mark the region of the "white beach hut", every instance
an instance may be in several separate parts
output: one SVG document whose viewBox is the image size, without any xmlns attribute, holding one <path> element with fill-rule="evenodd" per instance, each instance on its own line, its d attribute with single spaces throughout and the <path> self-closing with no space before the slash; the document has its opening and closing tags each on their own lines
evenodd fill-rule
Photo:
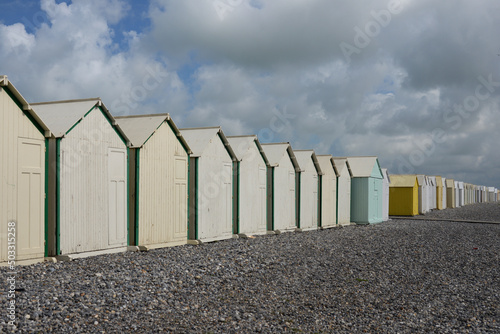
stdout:
<svg viewBox="0 0 500 334">
<path fill-rule="evenodd" d="M 300 172 L 300 168 L 293 151 L 289 143 L 272 143 L 270 144 L 262 144 L 264 151 L 269 162 L 267 177 L 268 177 L 267 187 L 268 191 L 268 204 L 267 208 L 268 216 L 268 228 L 267 226 L 268 233 L 278 233 L 286 231 L 292 231 L 296 229 L 297 214 L 296 209 L 296 173 Z"/>
<path fill-rule="evenodd" d="M 429 181 L 426 175 L 419 174 L 417 177 L 419 185 L 419 212 L 420 214 L 424 214 L 430 211 L 429 206 L 430 208 L 430 195 L 431 197 L 429 190 Z"/>
<path fill-rule="evenodd" d="M 429 210 L 433 210 L 437 209 L 437 181 L 435 176 L 428 176 L 428 182 L 429 190 L 428 188 L 429 202 Z"/>
<path fill-rule="evenodd" d="M 114 119 L 99 98 L 92 99 L 37 103 L 32 104 L 35 111 L 54 135 L 49 139 L 48 152 L 49 165 L 48 178 L 48 234 L 47 239 L 49 255 L 65 259 L 126 250 L 128 240 L 127 227 L 128 214 L 127 209 L 128 189 L 127 176 L 128 140 L 116 123 Z"/>
<path fill-rule="evenodd" d="M 294 154 L 297 160 L 301 170 L 301 172 L 297 175 L 299 188 L 297 193 L 298 215 L 297 228 L 300 230 L 308 230 L 317 229 L 319 226 L 319 219 L 320 215 L 318 214 L 319 206 L 319 189 L 320 185 L 319 180 L 322 175 L 322 172 L 319 163 L 313 150 L 294 150 Z"/>
<path fill-rule="evenodd" d="M 390 183 L 391 183 L 389 174 L 387 169 L 386 168 L 382 168 L 382 173 L 384 178 L 383 183 L 383 204 L 382 213 L 383 221 L 388 221 L 389 219 L 389 195 Z"/>
<path fill-rule="evenodd" d="M 238 160 L 220 127 L 208 127 L 206 128 L 199 128 L 181 129 L 181 133 L 191 149 L 189 168 L 189 238 L 188 243 L 195 244 L 231 238 L 233 234 L 233 163 Z"/>
<path fill-rule="evenodd" d="M 488 202 L 489 198 L 488 197 L 488 190 L 486 186 L 481 186 L 481 190 L 482 202 Z"/>
<path fill-rule="evenodd" d="M 351 212 L 351 184 L 352 172 L 349 163 L 346 158 L 338 157 L 333 157 L 334 164 L 338 174 L 337 185 L 338 183 L 337 196 L 337 225 L 350 225 L 351 223 L 350 210 Z"/>
<path fill-rule="evenodd" d="M 462 192 L 460 190 L 460 181 L 454 181 L 455 185 L 455 207 L 459 207 L 462 206 L 461 203 L 461 196 Z"/>
<path fill-rule="evenodd" d="M 241 237 L 246 237 L 257 234 L 266 234 L 267 230 L 267 167 L 269 163 L 257 136 L 252 135 L 248 136 L 228 136 L 227 139 L 231 146 L 237 158 L 233 169 L 234 181 L 233 179 L 234 194 L 233 198 L 234 202 L 233 206 L 235 211 L 233 225 L 233 233 L 237 234 Z"/>
<path fill-rule="evenodd" d="M 143 250 L 183 244 L 187 243 L 188 169 L 188 162 L 190 149 L 169 114 L 135 115 L 115 118 L 131 143 L 129 159 L 129 245 Z"/>
<path fill-rule="evenodd" d="M 337 191 L 338 181 L 337 183 L 338 174 L 331 155 L 320 155 L 316 156 L 323 174 L 320 177 L 320 225 L 321 228 L 329 228 L 337 226 Z"/>
<path fill-rule="evenodd" d="M 465 191 L 464 182 L 460 181 L 459 181 L 458 185 L 459 189 L 459 206 L 464 206 L 465 204 Z"/>
<path fill-rule="evenodd" d="M 0 265 L 8 265 L 10 261 L 26 264 L 42 261 L 45 253 L 44 243 L 45 239 L 46 187 L 46 136 L 50 136 L 48 129 L 33 111 L 27 102 L 6 76 L 0 76 L 0 186 L 0 245 Z"/>
</svg>

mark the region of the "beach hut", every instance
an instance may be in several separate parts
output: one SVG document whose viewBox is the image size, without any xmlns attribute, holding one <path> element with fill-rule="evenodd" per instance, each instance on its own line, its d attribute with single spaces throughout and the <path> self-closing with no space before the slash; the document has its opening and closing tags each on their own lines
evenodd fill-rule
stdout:
<svg viewBox="0 0 500 334">
<path fill-rule="evenodd" d="M 297 225 L 297 229 L 302 231 L 316 229 L 320 226 L 319 221 L 320 215 L 318 214 L 319 210 L 319 193 L 320 184 L 319 180 L 322 175 L 322 172 L 319 163 L 313 150 L 294 150 L 294 154 L 297 160 L 301 170 L 297 175 L 298 179 L 297 206 L 298 214 Z"/>
<path fill-rule="evenodd" d="M 459 194 L 459 206 L 464 206 L 465 204 L 465 191 L 464 182 L 460 181 L 458 182 Z"/>
<path fill-rule="evenodd" d="M 447 201 L 447 208 L 456 208 L 455 195 L 455 182 L 453 179 L 447 178 L 446 181 Z"/>
<path fill-rule="evenodd" d="M 456 207 L 460 207 L 463 206 L 463 182 L 459 181 L 455 181 L 455 205 Z"/>
<path fill-rule="evenodd" d="M 188 162 L 190 149 L 169 114 L 155 114 L 134 116 L 116 117 L 117 122 L 131 143 L 129 154 L 129 244 L 131 249 L 137 248 L 143 250 L 183 244 L 187 242 L 188 169 Z"/>
<path fill-rule="evenodd" d="M 481 186 L 481 192 L 482 202 L 488 202 L 488 194 L 487 187 L 485 186 Z"/>
<path fill-rule="evenodd" d="M 31 104 L 35 111 L 54 135 L 49 139 L 47 156 L 49 160 L 48 181 L 48 201 L 47 234 L 48 254 L 57 257 L 61 260 L 112 252 L 125 251 L 128 243 L 128 215 L 127 210 L 128 187 L 127 178 L 128 140 L 106 107 L 98 97 L 92 99 L 37 103 Z"/>
<path fill-rule="evenodd" d="M 338 185 L 337 192 L 337 222 L 339 226 L 347 225 L 351 225 L 351 219 L 350 215 L 351 209 L 351 185 L 352 173 L 347 158 L 333 157 L 333 162 L 338 174 L 337 185 Z"/>
<path fill-rule="evenodd" d="M 373 224 L 383 222 L 382 212 L 383 202 L 383 175 L 377 157 L 371 156 L 369 157 L 347 157 L 352 173 L 353 177 L 351 181 L 351 220 L 358 224 Z"/>
<path fill-rule="evenodd" d="M 469 184 L 464 182 L 464 205 L 466 205 L 470 204 L 470 201 L 469 196 L 470 198 L 469 191 Z"/>
<path fill-rule="evenodd" d="M 468 184 L 469 188 L 469 204 L 474 204 L 475 202 L 475 186 L 472 184 Z"/>
<path fill-rule="evenodd" d="M 436 190 L 436 195 L 435 199 L 436 203 L 436 209 L 441 210 L 443 209 L 443 180 L 442 182 L 443 178 L 440 176 L 435 176 Z"/>
<path fill-rule="evenodd" d="M 383 221 L 388 221 L 389 219 L 389 199 L 390 201 L 389 195 L 389 191 L 391 180 L 389 176 L 388 170 L 386 168 L 382 168 L 383 178 L 384 176 L 383 183 L 383 208 L 382 213 Z"/>
<path fill-rule="evenodd" d="M 418 193 L 419 187 L 418 180 L 416 175 L 391 175 L 391 182 L 389 192 L 390 199 L 389 200 L 389 215 L 408 216 L 414 216 L 419 214 L 419 191 Z"/>
<path fill-rule="evenodd" d="M 267 210 L 268 216 L 267 220 L 268 228 L 267 226 L 268 233 L 279 233 L 287 231 L 292 231 L 296 229 L 297 212 L 296 211 L 296 173 L 300 173 L 300 168 L 293 151 L 289 143 L 272 143 L 270 144 L 262 144 L 264 151 L 269 162 L 267 175 L 268 179 L 267 183 L 268 197 Z"/>
<path fill-rule="evenodd" d="M 473 185 L 469 183 L 465 183 L 466 194 L 465 203 L 467 205 L 469 205 L 473 203 L 473 193 L 474 193 L 473 189 Z"/>
<path fill-rule="evenodd" d="M 331 155 L 320 155 L 316 156 L 323 174 L 320 178 L 321 182 L 320 187 L 320 218 L 319 220 L 321 228 L 326 228 L 335 227 L 337 224 L 337 188 L 338 184 L 337 182 L 338 174 Z"/>
<path fill-rule="evenodd" d="M 417 175 L 419 186 L 419 212 L 420 214 L 424 214 L 430 211 L 430 199 L 431 195 L 430 192 L 429 181 L 426 175 L 422 175 L 420 174 L 418 175 Z"/>
<path fill-rule="evenodd" d="M 441 178 L 442 184 L 442 203 L 441 205 L 442 209 L 446 209 L 447 207 L 447 197 L 446 178 L 444 177 Z"/>
<path fill-rule="evenodd" d="M 496 194 L 497 192 L 495 188 L 493 187 L 488 187 L 488 201 L 491 202 L 496 202 Z"/>
<path fill-rule="evenodd" d="M 32 108 L 6 76 L 0 76 L 0 186 L 0 245 L 0 265 L 8 265 L 10 261 L 25 264 L 42 261 L 44 257 L 45 223 L 46 204 L 45 200 L 46 188 L 46 136 L 50 136 L 48 129 L 33 111 Z"/>
<path fill-rule="evenodd" d="M 427 175 L 429 188 L 428 187 L 429 203 L 429 210 L 433 210 L 437 208 L 437 184 L 436 177 L 434 176 L 428 176 Z"/>
<path fill-rule="evenodd" d="M 233 193 L 234 207 L 233 233 L 237 234 L 241 237 L 246 237 L 257 234 L 266 234 L 267 230 L 267 167 L 269 163 L 257 136 L 252 135 L 248 136 L 235 136 L 227 138 L 237 158 L 233 170 L 234 179 L 233 181 L 234 189 Z"/>
<path fill-rule="evenodd" d="M 233 164 L 237 159 L 228 141 L 220 127 L 181 129 L 181 133 L 191 150 L 189 166 L 189 195 L 188 218 L 189 222 L 188 231 L 188 243 L 195 244 L 231 238 L 233 234 Z"/>
</svg>

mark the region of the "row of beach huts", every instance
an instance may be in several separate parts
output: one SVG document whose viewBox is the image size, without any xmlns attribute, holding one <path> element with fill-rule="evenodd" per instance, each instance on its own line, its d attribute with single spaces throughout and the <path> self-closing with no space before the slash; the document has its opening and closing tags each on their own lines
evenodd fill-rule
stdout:
<svg viewBox="0 0 500 334">
<path fill-rule="evenodd" d="M 386 169 L 381 168 L 377 157 L 333 157 L 329 155 L 316 155 L 313 150 L 294 150 L 289 143 L 260 143 L 257 136 L 225 136 L 220 127 L 179 129 L 168 114 L 143 115 L 114 117 L 99 98 L 43 103 L 28 103 L 5 75 L 0 77 L 0 220 L 0 265 L 14 259 L 19 263 L 34 263 L 45 259 L 58 260 L 129 250 L 137 251 L 189 243 L 194 244 L 236 237 L 318 229 L 353 224 L 373 224 L 388 220 L 390 215 L 419 215 L 435 209 L 453 208 L 473 203 L 499 200 L 500 192 L 494 188 L 477 186 L 436 176 L 414 175 L 389 175 Z"/>
</svg>

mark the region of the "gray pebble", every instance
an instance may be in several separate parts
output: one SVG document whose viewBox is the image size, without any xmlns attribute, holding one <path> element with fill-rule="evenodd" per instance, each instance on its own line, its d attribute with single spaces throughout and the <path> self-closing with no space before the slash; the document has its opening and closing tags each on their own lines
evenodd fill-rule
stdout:
<svg viewBox="0 0 500 334">
<path fill-rule="evenodd" d="M 370 226 L 352 226 L 299 233 L 283 233 L 279 235 L 259 236 L 253 239 L 234 239 L 195 246 L 183 246 L 152 250 L 148 252 L 112 254 L 80 259 L 65 263 L 43 263 L 17 268 L 16 284 L 26 290 L 16 294 L 17 331 L 76 333 L 116 332 L 273 333 L 288 332 L 319 333 L 387 332 L 394 333 L 500 333 L 500 300 L 499 287 L 500 225 L 408 220 L 397 220 Z M 485 203 L 428 213 L 425 217 L 500 221 L 500 204 Z M 6 312 L 0 313 L 0 332 L 8 332 Z M 9 269 L 1 267 L 0 277 L 5 281 Z M 2 304 L 6 303 L 6 295 L 0 293 Z"/>
</svg>

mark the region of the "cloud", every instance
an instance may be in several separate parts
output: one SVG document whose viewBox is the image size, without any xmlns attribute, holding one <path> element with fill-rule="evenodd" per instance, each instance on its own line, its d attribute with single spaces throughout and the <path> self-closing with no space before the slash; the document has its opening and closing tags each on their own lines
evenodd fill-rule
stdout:
<svg viewBox="0 0 500 334">
<path fill-rule="evenodd" d="M 122 114 L 153 112 L 158 112 L 158 105 L 164 105 L 162 112 L 167 112 L 169 108 L 181 109 L 185 107 L 185 97 L 184 88 L 175 71 L 170 71 L 167 64 L 142 51 L 141 46 L 141 35 L 133 31 L 123 32 L 123 36 L 127 41 L 127 50 L 120 49 L 114 40 L 116 33 L 111 26 L 124 17 L 129 7 L 125 2 L 116 0 L 98 1 L 75 0 L 71 4 L 57 3 L 53 0 L 42 0 L 41 8 L 47 20 L 32 34 L 27 33 L 23 24 L 18 23 L 8 26 L 0 24 L 0 44 L 4 46 L 0 51 L 3 59 L 0 72 L 8 75 L 18 86 L 23 87 L 24 94 L 31 102 L 64 99 L 74 99 L 100 96 L 110 109 L 115 109 Z"/>
<path fill-rule="evenodd" d="M 396 173 L 405 166 L 416 172 L 454 177 L 478 184 L 491 184 L 500 188 L 500 158 L 495 144 L 500 141 L 499 125 L 500 81 L 497 33 L 500 29 L 500 4 L 495 0 L 472 2 L 413 0 L 372 0 L 363 2 L 319 0 L 151 0 L 143 27 L 128 22 L 135 4 L 117 0 L 93 1 L 74 0 L 70 3 L 43 0 L 40 7 L 47 22 L 30 27 L 24 22 L 0 26 L 0 72 L 8 74 L 30 101 L 78 98 L 101 96 L 108 107 L 116 114 L 169 112 L 181 127 L 221 125 L 227 135 L 258 134 L 262 142 L 291 141 L 294 149 L 314 148 L 319 154 L 350 155 L 378 155 L 383 165 Z M 352 52 L 346 55 L 346 44 Z"/>
</svg>

